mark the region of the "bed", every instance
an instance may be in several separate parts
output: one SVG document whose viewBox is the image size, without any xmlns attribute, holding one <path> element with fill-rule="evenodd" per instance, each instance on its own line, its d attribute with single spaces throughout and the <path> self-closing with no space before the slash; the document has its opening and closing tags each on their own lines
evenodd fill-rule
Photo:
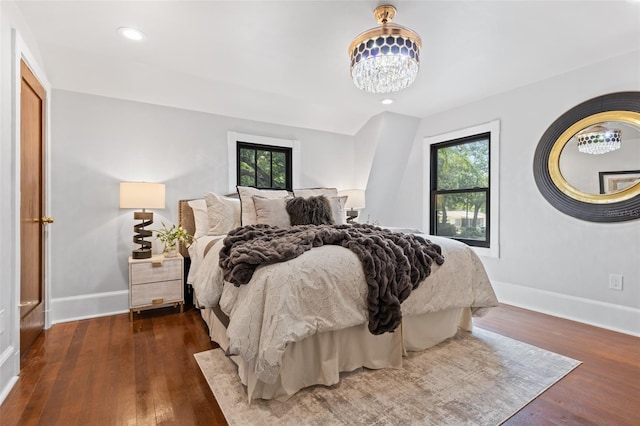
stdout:
<svg viewBox="0 0 640 426">
<path fill-rule="evenodd" d="M 340 246 L 328 245 L 314 248 L 291 260 L 257 268 L 248 285 L 236 286 L 224 282 L 224 274 L 219 265 L 220 250 L 224 250 L 225 233 L 212 235 L 200 235 L 189 249 L 181 247 L 181 254 L 191 259 L 188 283 L 193 286 L 195 304 L 200 307 L 212 341 L 217 343 L 237 365 L 240 379 L 246 386 L 249 399 L 286 399 L 301 389 L 313 385 L 333 385 L 340 381 L 340 373 L 358 369 L 401 368 L 403 357 L 407 352 L 425 350 L 456 334 L 459 329 L 472 331 L 472 316 L 480 315 L 498 303 L 480 260 L 468 246 L 453 240 L 429 236 L 428 239 L 439 245 L 446 260 L 442 265 L 434 266 L 430 276 L 421 283 L 401 305 L 402 321 L 395 331 L 372 335 L 367 323 L 366 286 L 360 261 L 350 250 Z M 179 200 L 179 222 L 195 236 L 199 212 L 194 213 L 194 200 Z M 230 221 L 227 226 L 237 225 L 237 221 Z"/>
</svg>

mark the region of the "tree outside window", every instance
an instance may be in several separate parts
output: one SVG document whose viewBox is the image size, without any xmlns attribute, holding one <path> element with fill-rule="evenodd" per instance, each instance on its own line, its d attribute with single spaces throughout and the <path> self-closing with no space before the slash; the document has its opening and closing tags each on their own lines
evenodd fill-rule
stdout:
<svg viewBox="0 0 640 426">
<path fill-rule="evenodd" d="M 447 236 L 464 242 L 472 246 L 489 247 L 490 240 L 489 225 L 490 187 L 490 132 L 431 145 L 431 200 L 430 233 L 434 235 Z"/>
<path fill-rule="evenodd" d="M 291 148 L 253 144 L 237 141 L 237 181 L 239 185 L 255 187 L 261 189 L 283 189 L 292 190 L 291 170 L 292 166 L 292 152 Z"/>
</svg>

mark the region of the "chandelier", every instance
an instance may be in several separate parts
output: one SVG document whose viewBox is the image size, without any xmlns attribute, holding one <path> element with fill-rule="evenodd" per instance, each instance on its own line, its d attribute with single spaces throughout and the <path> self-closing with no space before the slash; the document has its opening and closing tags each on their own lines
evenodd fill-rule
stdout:
<svg viewBox="0 0 640 426">
<path fill-rule="evenodd" d="M 578 150 L 583 153 L 594 154 L 604 154 L 619 149 L 621 146 L 621 130 L 617 129 L 609 129 L 600 125 L 595 125 L 580 132 L 576 135 L 578 146 Z"/>
<path fill-rule="evenodd" d="M 391 22 L 397 9 L 390 5 L 378 6 L 374 11 L 374 15 L 380 26 L 366 31 L 357 36 L 351 43 L 349 47 L 349 53 L 351 61 L 351 76 L 356 86 L 361 89 L 373 93 L 382 93 L 397 92 L 411 85 L 416 78 L 419 68 L 419 57 L 421 46 L 421 37 L 416 33 L 409 29 Z"/>
</svg>

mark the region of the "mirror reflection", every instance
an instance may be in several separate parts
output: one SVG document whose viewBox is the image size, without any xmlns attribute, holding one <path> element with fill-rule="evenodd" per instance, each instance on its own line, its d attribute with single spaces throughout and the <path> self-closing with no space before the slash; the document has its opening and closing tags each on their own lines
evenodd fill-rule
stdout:
<svg viewBox="0 0 640 426">
<path fill-rule="evenodd" d="M 565 180 L 571 185 L 580 191 L 591 194 L 611 194 L 619 192 L 640 181 L 640 128 L 629 123 L 618 121 L 605 121 L 581 130 L 574 135 L 567 143 L 562 150 L 559 161 L 560 172 Z"/>
</svg>

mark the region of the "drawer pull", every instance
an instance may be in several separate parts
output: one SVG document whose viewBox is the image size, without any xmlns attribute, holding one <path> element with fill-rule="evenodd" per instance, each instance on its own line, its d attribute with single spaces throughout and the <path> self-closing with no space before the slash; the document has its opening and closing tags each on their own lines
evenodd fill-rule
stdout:
<svg viewBox="0 0 640 426">
<path fill-rule="evenodd" d="M 164 298 L 160 298 L 156 299 L 152 299 L 152 304 L 156 305 L 157 304 L 162 304 L 164 300 Z"/>
<path fill-rule="evenodd" d="M 163 265 L 162 261 L 156 261 L 152 262 L 152 267 L 161 267 Z"/>
</svg>

